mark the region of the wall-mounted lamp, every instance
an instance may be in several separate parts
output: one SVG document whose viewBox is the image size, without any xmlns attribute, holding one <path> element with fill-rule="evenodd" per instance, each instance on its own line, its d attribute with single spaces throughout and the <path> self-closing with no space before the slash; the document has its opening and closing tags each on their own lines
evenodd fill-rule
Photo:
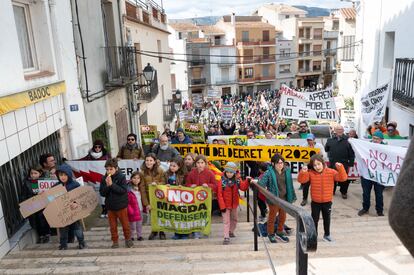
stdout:
<svg viewBox="0 0 414 275">
<path fill-rule="evenodd" d="M 154 80 L 155 78 L 155 74 L 156 70 L 148 63 L 146 67 L 144 69 L 142 74 L 139 74 L 144 76 L 146 83 L 147 84 L 135 84 L 133 85 L 134 91 L 137 91 L 142 88 L 151 86 L 151 84 Z"/>
</svg>

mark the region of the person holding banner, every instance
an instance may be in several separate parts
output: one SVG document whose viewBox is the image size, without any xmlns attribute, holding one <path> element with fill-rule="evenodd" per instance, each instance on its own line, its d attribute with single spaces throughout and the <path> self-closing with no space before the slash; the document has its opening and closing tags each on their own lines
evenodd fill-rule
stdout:
<svg viewBox="0 0 414 275">
<path fill-rule="evenodd" d="M 59 250 L 67 250 L 68 246 L 67 247 L 68 241 L 69 231 L 73 231 L 74 234 L 78 240 L 79 243 L 78 248 L 83 250 L 86 246 L 84 239 L 83 228 L 79 220 L 63 228 L 59 228 L 60 238 L 60 243 Z M 60 184 L 64 186 L 68 192 L 76 188 L 81 187 L 79 183 L 73 179 L 73 173 L 70 166 L 64 164 L 64 165 L 59 166 L 56 172 Z M 76 205 L 76 202 L 72 202 L 73 205 Z M 69 206 L 72 207 L 72 205 Z M 79 205 L 76 206 L 79 207 Z"/>
<path fill-rule="evenodd" d="M 43 171 L 42 166 L 38 165 L 29 169 L 28 176 L 23 185 L 22 189 L 22 193 L 20 199 L 20 203 L 32 197 L 37 195 L 39 192 L 38 187 L 38 181 L 41 177 Z M 50 240 L 51 230 L 50 232 L 50 227 L 42 211 L 39 211 L 28 217 L 30 225 L 34 229 L 37 234 L 39 238 L 36 243 L 48 243 Z M 37 186 L 36 188 L 33 188 L 33 185 Z"/>
<path fill-rule="evenodd" d="M 290 168 L 285 166 L 285 159 L 279 154 L 274 154 L 271 159 L 271 164 L 263 176 L 259 181 L 259 184 L 266 188 L 274 195 L 292 204 L 296 199 L 295 191 L 294 190 L 292 176 Z M 267 227 L 268 237 L 271 243 L 277 243 L 276 239 L 284 243 L 289 242 L 289 240 L 284 231 L 284 226 L 286 219 L 286 212 L 280 206 L 271 204 L 268 200 L 269 213 L 267 223 Z M 277 213 L 279 220 L 277 230 L 275 235 L 274 228 Z"/>
<path fill-rule="evenodd" d="M 119 152 L 117 156 L 118 159 L 132 159 L 136 160 L 145 158 L 144 157 L 144 152 L 137 142 L 137 135 L 130 133 L 127 137 L 127 143 L 121 147 Z"/>
<path fill-rule="evenodd" d="M 192 144 L 192 142 L 189 136 L 185 134 L 183 129 L 182 128 L 178 128 L 176 131 L 176 136 L 171 139 L 171 144 Z"/>
<path fill-rule="evenodd" d="M 355 158 L 355 154 L 352 147 L 348 141 L 348 137 L 344 133 L 344 129 L 342 125 L 338 125 L 334 127 L 335 136 L 328 139 L 325 145 L 325 150 L 328 154 L 329 161 L 331 169 L 336 169 L 335 163 L 339 162 L 343 165 L 346 171 L 354 165 Z M 345 179 L 345 181 L 340 184 L 340 191 L 343 199 L 347 199 L 347 193 L 349 185 L 349 180 Z M 335 194 L 338 182 L 337 184 L 336 182 L 332 193 Z"/>
<path fill-rule="evenodd" d="M 235 236 L 234 232 L 237 224 L 238 208 L 240 196 L 239 195 L 239 190 L 244 191 L 248 190 L 250 179 L 252 178 L 248 178 L 245 180 L 241 180 L 235 177 L 237 173 L 238 169 L 236 164 L 232 162 L 228 162 L 224 167 L 224 172 L 221 178 L 221 185 L 219 182 L 217 189 L 217 196 L 219 204 L 223 219 L 224 229 L 224 239 L 223 244 L 226 245 L 230 243 L 230 238 L 234 238 Z"/>
<path fill-rule="evenodd" d="M 374 186 L 375 196 L 376 206 L 375 206 L 378 216 L 384 216 L 383 209 L 383 193 L 385 186 L 381 184 L 371 180 L 365 178 L 361 176 L 361 184 L 363 191 L 363 198 L 362 209 L 358 211 L 358 215 L 361 216 L 369 212 L 370 204 L 370 196 L 372 188 Z M 372 141 L 373 143 L 385 145 L 383 141 L 384 137 L 383 133 L 379 129 L 372 135 Z"/>
<path fill-rule="evenodd" d="M 330 233 L 330 220 L 334 185 L 336 181 L 343 182 L 347 180 L 347 173 L 345 170 L 343 165 L 339 162 L 335 163 L 336 171 L 335 169 L 327 168 L 324 158 L 321 154 L 316 154 L 312 156 L 309 164 L 310 170 L 307 168 L 309 167 L 304 165 L 298 176 L 298 182 L 302 184 L 310 182 L 311 194 L 312 201 L 311 204 L 312 217 L 314 221 L 316 230 L 317 231 L 320 212 L 322 212 L 324 227 L 324 235 L 323 240 L 329 242 L 333 242 Z"/>
<path fill-rule="evenodd" d="M 148 153 L 145 158 L 145 162 L 142 165 L 140 169 L 141 177 L 141 188 L 140 188 L 142 199 L 143 206 L 146 207 L 147 211 L 151 210 L 149 199 L 149 185 L 165 184 L 165 178 L 163 169 L 160 167 L 158 159 L 154 153 Z M 149 236 L 149 240 L 154 240 L 158 233 L 153 231 Z M 162 241 L 166 239 L 165 233 L 161 231 L 159 233 L 159 237 Z M 164 138 L 168 138 L 165 135 Z"/>
</svg>

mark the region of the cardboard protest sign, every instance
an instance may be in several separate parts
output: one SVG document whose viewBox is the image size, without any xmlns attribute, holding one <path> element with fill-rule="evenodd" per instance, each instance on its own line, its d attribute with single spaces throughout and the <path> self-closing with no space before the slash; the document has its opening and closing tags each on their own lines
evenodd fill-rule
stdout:
<svg viewBox="0 0 414 275">
<path fill-rule="evenodd" d="M 201 109 L 203 106 L 204 101 L 203 96 L 201 93 L 193 93 L 192 96 L 192 102 L 194 107 L 197 108 Z"/>
<path fill-rule="evenodd" d="M 311 156 L 319 152 L 319 149 L 315 148 L 302 147 L 282 146 L 240 146 L 226 145 L 204 144 L 194 144 L 188 145 L 175 144 L 173 145 L 180 153 L 180 155 L 184 156 L 188 153 L 204 154 L 210 161 L 214 160 L 239 161 L 263 161 L 261 162 L 269 161 L 274 154 L 278 153 L 282 155 L 286 161 L 309 161 Z"/>
<path fill-rule="evenodd" d="M 335 101 L 331 87 L 327 89 L 314 92 L 308 92 L 304 93 L 298 92 L 284 85 L 283 85 L 279 92 L 281 93 L 281 97 L 279 111 L 279 117 L 292 119 L 311 120 L 330 120 L 335 121 L 338 119 L 336 111 Z"/>
<path fill-rule="evenodd" d="M 191 110 L 182 110 L 184 111 L 179 111 L 179 117 L 180 121 L 191 121 L 193 119 L 192 112 Z"/>
<path fill-rule="evenodd" d="M 221 108 L 221 114 L 222 120 L 227 121 L 227 120 L 231 120 L 233 115 L 233 107 L 230 105 L 223 105 Z"/>
<path fill-rule="evenodd" d="M 378 144 L 358 139 L 349 139 L 349 141 L 352 146 L 356 156 L 356 160 L 358 163 L 358 170 L 360 175 L 365 178 L 373 181 L 385 186 L 395 186 L 402 165 L 408 148 Z"/>
<path fill-rule="evenodd" d="M 219 100 L 221 97 L 221 92 L 222 91 L 218 90 L 209 89 L 207 92 L 208 101 L 209 100 Z"/>
<path fill-rule="evenodd" d="M 156 125 L 141 125 L 141 137 L 142 143 L 145 145 L 151 145 L 158 136 L 157 127 Z"/>
<path fill-rule="evenodd" d="M 95 209 L 98 204 L 98 197 L 96 193 L 92 187 L 88 186 L 78 187 L 73 190 L 62 195 L 50 203 L 43 212 L 44 215 L 50 227 L 55 228 L 59 228 L 67 226 L 79 220 L 87 217 Z"/>
<path fill-rule="evenodd" d="M 58 184 L 59 181 L 58 180 L 50 179 L 40 179 L 36 181 L 33 181 L 32 184 L 32 190 L 34 194 L 37 194 L 42 192 L 48 190 Z"/>
<path fill-rule="evenodd" d="M 149 185 L 149 195 L 151 207 L 151 223 L 152 231 L 156 232 L 161 231 L 167 231 L 182 234 L 188 234 L 194 232 L 200 232 L 205 235 L 209 235 L 211 228 L 211 210 L 212 194 L 210 188 L 202 187 L 198 187 L 194 188 L 159 185 L 154 186 Z"/>
<path fill-rule="evenodd" d="M 205 139 L 204 132 L 204 128 L 203 124 L 199 123 L 194 123 L 184 122 L 182 123 L 185 134 L 186 134 L 191 138 L 193 143 L 199 142 L 203 142 L 204 144 Z"/>
<path fill-rule="evenodd" d="M 45 208 L 47 205 L 58 197 L 66 193 L 66 189 L 62 185 L 58 185 L 45 191 L 40 194 L 33 197 L 27 200 L 26 200 L 19 204 L 20 208 L 20 212 L 23 218 L 25 218 Z"/>
<path fill-rule="evenodd" d="M 389 82 L 379 87 L 372 91 L 366 90 L 361 95 L 361 113 L 362 119 L 365 125 L 369 125 L 374 122 L 381 121 L 385 113 L 389 90 Z"/>
</svg>

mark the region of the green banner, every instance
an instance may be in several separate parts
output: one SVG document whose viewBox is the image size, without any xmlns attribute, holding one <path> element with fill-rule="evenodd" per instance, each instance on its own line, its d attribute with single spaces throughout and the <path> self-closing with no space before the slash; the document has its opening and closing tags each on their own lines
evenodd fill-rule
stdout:
<svg viewBox="0 0 414 275">
<path fill-rule="evenodd" d="M 182 123 L 185 134 L 187 134 L 191 139 L 193 143 L 197 143 L 200 142 L 205 143 L 204 128 L 203 124 L 199 123 L 194 123 L 184 122 Z"/>
<path fill-rule="evenodd" d="M 151 226 L 153 232 L 164 231 L 173 232 L 181 234 L 188 234 L 194 232 L 200 232 L 205 235 L 209 235 L 211 228 L 211 210 L 212 194 L 210 188 L 202 187 L 191 188 L 179 186 L 153 185 L 149 185 L 149 193 L 151 209 Z"/>
<path fill-rule="evenodd" d="M 141 136 L 142 144 L 147 145 L 154 143 L 154 138 L 155 140 L 158 136 L 157 127 L 156 125 L 141 125 Z"/>
</svg>

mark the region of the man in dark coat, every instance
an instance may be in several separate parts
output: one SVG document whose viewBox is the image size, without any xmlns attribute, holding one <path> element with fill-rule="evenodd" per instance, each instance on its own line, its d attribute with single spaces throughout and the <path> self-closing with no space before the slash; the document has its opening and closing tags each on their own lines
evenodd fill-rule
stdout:
<svg viewBox="0 0 414 275">
<path fill-rule="evenodd" d="M 355 155 L 351 145 L 348 141 L 348 137 L 344 133 L 344 129 L 341 125 L 337 125 L 334 129 L 335 135 L 334 137 L 328 139 L 325 146 L 325 150 L 328 155 L 329 160 L 330 164 L 330 168 L 335 169 L 335 163 L 338 162 L 342 164 L 348 173 L 348 169 L 354 165 Z M 347 193 L 349 185 L 349 180 L 341 183 L 340 186 L 340 190 L 343 199 L 347 199 Z M 336 181 L 333 193 L 335 194 L 337 185 Z"/>
</svg>

